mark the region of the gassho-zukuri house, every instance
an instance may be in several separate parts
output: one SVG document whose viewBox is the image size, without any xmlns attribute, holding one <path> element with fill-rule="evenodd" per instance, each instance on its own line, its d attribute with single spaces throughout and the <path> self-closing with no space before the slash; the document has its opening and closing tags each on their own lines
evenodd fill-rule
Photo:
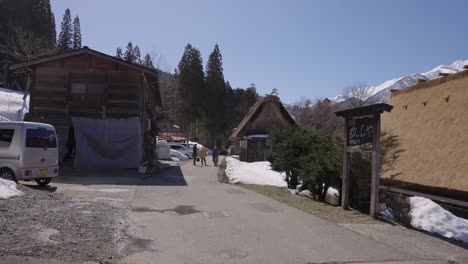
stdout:
<svg viewBox="0 0 468 264">
<path fill-rule="evenodd" d="M 16 64 L 10 65 L 11 80 L 28 78 L 30 98 L 29 112 L 24 120 L 52 124 L 57 131 L 59 147 L 59 156 L 60 162 L 67 158 L 77 168 L 117 169 L 126 168 L 134 168 L 147 158 L 148 153 L 144 146 L 151 146 L 156 133 L 155 109 L 163 105 L 158 83 L 158 71 L 121 60 L 112 56 L 85 47 L 81 49 L 68 51 Z"/>
<path fill-rule="evenodd" d="M 407 89 L 392 91 L 389 103 L 394 106 L 393 112 L 382 114 L 382 130 L 397 136 L 400 143 L 399 147 L 402 151 L 392 166 L 383 170 L 381 178 L 389 183 L 404 183 L 406 187 L 413 190 L 425 192 L 466 201 L 468 194 L 468 83 L 468 70 L 460 72 L 429 81 L 423 81 Z"/>
<path fill-rule="evenodd" d="M 296 126 L 296 123 L 282 104 L 278 96 L 274 95 L 267 95 L 259 100 L 251 107 L 238 126 L 233 132 L 229 139 L 234 144 L 231 150 L 231 154 L 235 155 L 239 155 L 239 160 L 248 162 L 264 161 L 271 147 L 269 140 L 269 131 L 274 128 L 279 128 L 289 126 Z"/>
</svg>

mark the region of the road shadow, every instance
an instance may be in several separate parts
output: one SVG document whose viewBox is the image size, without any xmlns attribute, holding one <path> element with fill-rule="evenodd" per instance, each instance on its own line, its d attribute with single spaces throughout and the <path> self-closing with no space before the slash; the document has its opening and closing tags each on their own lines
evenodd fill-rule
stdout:
<svg viewBox="0 0 468 264">
<path fill-rule="evenodd" d="M 187 186 L 187 182 L 178 163 L 163 163 L 154 174 L 139 174 L 136 169 L 106 170 L 75 169 L 69 168 L 61 168 L 59 176 L 55 178 L 52 183 L 90 185 L 124 185 L 153 186 Z"/>
<path fill-rule="evenodd" d="M 24 182 L 20 184 L 24 186 L 32 189 L 44 191 L 51 192 L 56 192 L 58 188 L 54 186 L 42 186 L 32 183 L 26 182 Z"/>
</svg>

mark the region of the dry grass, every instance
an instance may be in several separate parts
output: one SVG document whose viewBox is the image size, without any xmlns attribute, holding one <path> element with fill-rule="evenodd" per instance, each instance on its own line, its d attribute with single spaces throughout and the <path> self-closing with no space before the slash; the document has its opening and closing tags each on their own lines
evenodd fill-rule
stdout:
<svg viewBox="0 0 468 264">
<path fill-rule="evenodd" d="M 314 215 L 334 223 L 361 224 L 383 224 L 383 222 L 373 219 L 369 216 L 353 210 L 346 211 L 341 209 L 341 207 L 336 207 L 317 201 L 290 193 L 283 188 L 273 187 L 275 186 L 250 185 L 238 185 L 244 188 L 258 193 L 264 195 L 284 204 L 291 206 L 303 211 Z"/>
<path fill-rule="evenodd" d="M 467 157 L 468 153 L 468 71 L 433 81 L 416 85 L 404 92 L 394 93 L 389 102 L 394 108 L 391 113 L 385 113 L 382 117 L 382 128 L 398 136 L 401 143 L 401 148 L 405 150 L 394 164 L 394 170 L 383 173 L 382 177 L 404 182 L 463 191 L 468 191 L 468 161 Z"/>
</svg>

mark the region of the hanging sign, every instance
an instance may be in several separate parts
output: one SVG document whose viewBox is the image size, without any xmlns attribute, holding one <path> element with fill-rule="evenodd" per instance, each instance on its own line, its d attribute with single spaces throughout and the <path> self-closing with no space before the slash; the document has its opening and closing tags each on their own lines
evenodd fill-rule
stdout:
<svg viewBox="0 0 468 264">
<path fill-rule="evenodd" d="M 373 118 L 369 117 L 365 117 L 363 118 L 354 118 L 349 120 L 348 127 L 347 136 L 348 138 L 349 146 L 356 146 L 365 144 L 373 142 L 373 133 L 375 122 Z"/>
</svg>

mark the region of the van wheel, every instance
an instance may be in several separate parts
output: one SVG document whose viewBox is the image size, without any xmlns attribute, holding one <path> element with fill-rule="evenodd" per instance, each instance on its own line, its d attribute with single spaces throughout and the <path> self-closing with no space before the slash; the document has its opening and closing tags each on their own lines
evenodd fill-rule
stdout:
<svg viewBox="0 0 468 264">
<path fill-rule="evenodd" d="M 16 177 L 14 173 L 11 169 L 7 168 L 3 168 L 5 169 L 0 169 L 0 178 L 7 180 L 8 180 L 12 181 L 17 182 Z"/>
<path fill-rule="evenodd" d="M 51 182 L 52 178 L 38 178 L 40 179 L 36 179 L 36 182 L 41 186 L 45 186 L 49 184 Z"/>
</svg>

